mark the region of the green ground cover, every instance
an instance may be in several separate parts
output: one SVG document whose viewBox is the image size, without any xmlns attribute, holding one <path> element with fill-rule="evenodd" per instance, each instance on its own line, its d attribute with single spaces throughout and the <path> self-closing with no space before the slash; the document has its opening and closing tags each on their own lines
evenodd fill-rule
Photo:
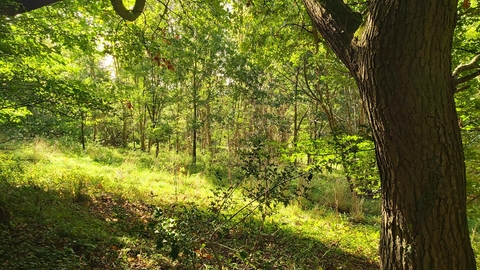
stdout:
<svg viewBox="0 0 480 270">
<path fill-rule="evenodd" d="M 212 178 L 205 170 L 188 168 L 185 158 L 166 151 L 157 159 L 143 152 L 100 147 L 92 147 L 84 151 L 65 142 L 36 140 L 30 143 L 12 143 L 4 146 L 0 153 L 0 204 L 6 224 L 0 227 L 0 268 L 5 269 L 377 269 L 380 213 L 378 200 L 352 197 L 348 191 L 347 184 L 334 174 L 316 175 L 308 199 L 299 199 L 286 206 L 277 206 L 268 217 L 255 210 L 255 203 L 243 208 L 249 201 L 238 191 L 227 202 L 222 200 L 214 190 L 228 185 L 228 179 Z M 476 251 L 480 245 L 476 234 L 478 223 L 472 219 L 472 237 Z M 219 211 L 218 204 L 229 205 Z"/>
</svg>

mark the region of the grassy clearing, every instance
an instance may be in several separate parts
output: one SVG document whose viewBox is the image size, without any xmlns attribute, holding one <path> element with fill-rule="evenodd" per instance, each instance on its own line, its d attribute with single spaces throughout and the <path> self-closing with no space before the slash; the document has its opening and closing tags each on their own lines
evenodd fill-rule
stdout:
<svg viewBox="0 0 480 270">
<path fill-rule="evenodd" d="M 233 218 L 230 216 L 249 201 L 237 193 L 233 198 L 228 211 L 220 213 L 212 211 L 211 204 L 216 201 L 212 192 L 220 180 L 213 181 L 202 173 L 189 173 L 186 158 L 170 153 L 163 153 L 159 158 L 137 151 L 93 147 L 84 152 L 66 142 L 48 142 L 37 140 L 26 146 L 18 143 L 7 145 L 0 153 L 0 186 L 4 192 L 0 196 L 0 208 L 8 210 L 9 228 L 3 226 L 0 230 L 0 268 L 5 269 L 337 269 L 377 269 L 380 218 L 378 201 L 352 197 L 346 184 L 336 175 L 322 175 L 315 178 L 309 200 L 301 200 L 287 206 L 277 207 L 274 214 L 265 218 L 248 208 Z M 479 247 L 478 232 L 480 224 L 471 219 L 472 237 L 476 251 Z M 179 255 L 175 260 L 171 255 Z"/>
</svg>

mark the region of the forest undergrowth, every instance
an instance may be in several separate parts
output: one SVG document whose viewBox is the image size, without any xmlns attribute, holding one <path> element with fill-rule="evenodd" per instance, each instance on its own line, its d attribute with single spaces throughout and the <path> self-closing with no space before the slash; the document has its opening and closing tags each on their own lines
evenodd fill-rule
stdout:
<svg viewBox="0 0 480 270">
<path fill-rule="evenodd" d="M 38 139 L 33 142 L 5 144 L 0 152 L 0 222 L 0 269 L 378 269 L 378 248 L 380 221 L 379 200 L 351 196 L 347 185 L 340 176 L 333 174 L 314 175 L 307 198 L 299 198 L 286 205 L 271 205 L 260 212 L 261 202 L 252 202 L 238 190 L 232 189 L 228 171 L 223 164 L 200 163 L 195 167 L 188 166 L 188 159 L 170 152 L 164 152 L 157 158 L 140 151 L 93 146 L 84 151 L 74 145 L 61 141 L 46 141 Z M 478 224 L 474 222 L 472 228 L 474 247 L 478 250 L 479 242 L 475 234 Z"/>
</svg>

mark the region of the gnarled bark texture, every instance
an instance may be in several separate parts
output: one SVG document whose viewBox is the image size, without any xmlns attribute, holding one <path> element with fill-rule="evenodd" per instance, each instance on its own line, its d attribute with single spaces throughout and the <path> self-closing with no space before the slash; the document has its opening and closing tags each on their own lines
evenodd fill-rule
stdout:
<svg viewBox="0 0 480 270">
<path fill-rule="evenodd" d="M 330 14 L 324 0 L 304 0 L 307 9 L 320 32 L 355 78 L 371 123 L 376 146 L 377 160 L 382 182 L 382 220 L 380 254 L 382 269 L 442 269 L 459 270 L 476 269 L 475 259 L 470 243 L 466 213 L 466 178 L 462 145 L 453 96 L 455 89 L 451 63 L 451 52 L 457 0 L 381 0 L 371 1 L 363 32 L 355 36 Z"/>
</svg>

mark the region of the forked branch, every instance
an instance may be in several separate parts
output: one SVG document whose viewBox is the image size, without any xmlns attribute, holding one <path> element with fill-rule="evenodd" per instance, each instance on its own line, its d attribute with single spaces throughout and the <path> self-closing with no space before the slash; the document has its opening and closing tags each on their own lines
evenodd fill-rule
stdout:
<svg viewBox="0 0 480 270">
<path fill-rule="evenodd" d="M 347 67 L 351 68 L 351 62 L 353 58 L 353 54 L 351 42 L 354 36 L 355 31 L 358 29 L 362 22 L 362 18 L 360 14 L 355 12 L 341 0 L 303 0 L 303 1 L 308 12 L 313 21 L 315 26 L 333 50 L 344 63 Z"/>
<path fill-rule="evenodd" d="M 465 64 L 462 64 L 456 67 L 452 74 L 454 78 L 455 86 L 457 86 L 461 84 L 469 81 L 479 76 L 480 76 L 480 54 L 477 54 L 469 63 Z M 459 92 L 469 88 L 469 86 L 463 86 L 465 87 L 457 88 L 456 92 Z M 467 72 L 467 74 L 460 77 L 460 74 L 466 72 Z"/>
<path fill-rule="evenodd" d="M 457 79 L 461 72 L 467 71 L 468 70 L 475 69 L 479 68 L 480 56 L 480 54 L 477 54 L 469 63 L 466 64 L 462 64 L 458 66 L 455 69 L 452 74 L 455 79 Z"/>
</svg>

